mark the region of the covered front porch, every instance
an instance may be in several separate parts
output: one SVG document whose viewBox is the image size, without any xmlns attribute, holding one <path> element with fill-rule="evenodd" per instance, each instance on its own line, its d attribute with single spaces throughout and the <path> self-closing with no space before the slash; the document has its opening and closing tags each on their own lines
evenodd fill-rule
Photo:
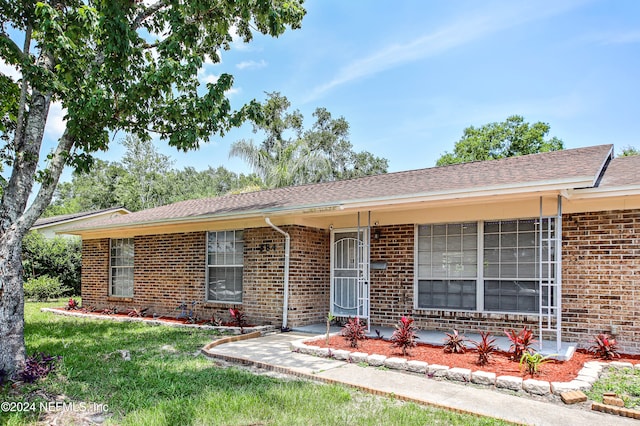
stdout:
<svg viewBox="0 0 640 426">
<path fill-rule="evenodd" d="M 575 352 L 577 344 L 568 342 L 561 342 L 559 351 L 555 340 L 543 340 L 541 348 L 538 340 L 534 345 L 534 349 L 543 355 L 552 355 L 552 357 L 561 361 L 567 360 L 571 358 Z M 436 330 L 418 330 L 418 342 L 433 345 L 443 345 L 446 336 L 445 332 Z M 326 324 L 318 323 L 304 326 L 294 327 L 292 331 L 313 335 L 326 335 Z M 372 325 L 371 330 L 368 334 L 368 338 L 378 338 L 377 330 L 384 339 L 390 339 L 395 329 L 391 327 L 385 327 Z M 511 344 L 510 340 L 503 334 L 492 334 L 500 351 L 508 351 Z M 480 340 L 480 335 L 476 333 L 464 333 L 465 338 L 469 340 L 476 341 Z M 343 327 L 333 325 L 329 328 L 331 333 L 340 333 Z M 468 344 L 469 349 L 474 346 Z"/>
</svg>

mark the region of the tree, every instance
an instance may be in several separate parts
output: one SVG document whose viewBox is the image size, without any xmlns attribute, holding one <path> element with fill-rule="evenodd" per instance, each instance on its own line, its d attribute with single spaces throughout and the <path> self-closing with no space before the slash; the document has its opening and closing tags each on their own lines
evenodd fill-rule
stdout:
<svg viewBox="0 0 640 426">
<path fill-rule="evenodd" d="M 640 150 L 632 146 L 624 146 L 621 153 L 619 156 L 622 157 L 638 155 L 640 155 Z"/>
<path fill-rule="evenodd" d="M 437 161 L 436 165 L 439 166 L 469 162 L 489 160 L 550 151 L 555 151 L 564 149 L 563 141 L 555 137 L 544 139 L 551 127 L 546 123 L 537 122 L 532 125 L 525 123 L 523 117 L 516 115 L 507 118 L 503 123 L 490 123 L 478 128 L 471 126 L 465 129 L 462 137 L 455 145 L 453 153 L 445 153 Z"/>
<path fill-rule="evenodd" d="M 77 238 L 67 238 L 59 236 L 49 239 L 45 238 L 42 234 L 36 231 L 30 231 L 23 240 L 23 264 L 25 281 L 44 276 L 49 276 L 58 278 L 63 286 L 73 290 L 73 294 L 80 294 L 81 248 L 81 240 Z"/>
<path fill-rule="evenodd" d="M 225 93 L 232 87 L 233 77 L 222 73 L 216 82 L 200 87 L 198 72 L 206 61 L 220 62 L 220 52 L 230 48 L 233 32 L 249 43 L 254 31 L 274 36 L 282 34 L 287 27 L 298 28 L 305 13 L 300 0 L 173 1 L 156 0 L 151 3 L 125 0 L 102 1 L 58 0 L 35 2 L 28 0 L 0 2 L 0 59 L 19 70 L 21 78 L 17 83 L 3 74 L 0 79 L 0 126 L 1 140 L 0 159 L 10 171 L 0 204 L 0 373 L 13 374 L 23 365 L 25 356 L 21 247 L 24 236 L 49 203 L 63 169 L 67 164 L 79 171 L 91 169 L 91 153 L 108 149 L 110 132 L 124 131 L 146 140 L 154 133 L 174 147 L 184 151 L 195 149 L 213 134 L 222 134 L 249 118 L 259 120 L 259 105 L 254 101 L 233 112 Z M 65 112 L 65 128 L 55 148 L 47 156 L 46 166 L 38 171 L 44 131 L 51 102 L 60 102 Z M 31 193 L 37 178 L 40 186 L 35 196 Z"/>
<path fill-rule="evenodd" d="M 122 166 L 125 172 L 119 180 L 115 188 L 116 196 L 120 203 L 129 210 L 136 211 L 166 204 L 170 196 L 169 183 L 165 173 L 173 168 L 173 161 L 167 156 L 160 153 L 154 146 L 150 140 L 145 140 L 129 134 L 122 143 L 127 148 L 122 161 Z"/>
<path fill-rule="evenodd" d="M 299 111 L 289 112 L 291 104 L 285 96 L 273 92 L 268 94 L 268 99 L 263 103 L 264 119 L 260 122 L 254 122 L 254 133 L 262 132 L 266 136 L 260 145 L 255 145 L 251 140 L 241 140 L 234 143 L 231 148 L 230 155 L 244 159 L 261 178 L 266 187 L 279 187 L 351 178 L 387 172 L 388 163 L 386 159 L 376 157 L 368 152 L 354 152 L 352 144 L 348 141 L 349 131 L 349 123 L 342 117 L 333 120 L 330 112 L 323 108 L 317 108 L 313 114 L 316 120 L 311 129 L 304 131 L 304 118 Z"/>
</svg>

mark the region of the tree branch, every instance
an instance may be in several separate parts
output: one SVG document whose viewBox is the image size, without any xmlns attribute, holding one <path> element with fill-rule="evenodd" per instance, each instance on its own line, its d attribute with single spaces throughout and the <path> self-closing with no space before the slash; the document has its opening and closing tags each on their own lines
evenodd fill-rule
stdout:
<svg viewBox="0 0 640 426">
<path fill-rule="evenodd" d="M 23 75 L 20 94 L 16 127 L 14 138 L 15 143 L 14 147 L 17 151 L 17 145 L 21 143 L 23 130 L 24 130 L 25 122 L 26 97 L 27 93 L 27 79 Z M 32 29 L 31 24 L 26 28 L 23 53 L 26 52 L 27 56 L 30 49 Z M 21 71 L 24 75 L 24 70 Z"/>
<path fill-rule="evenodd" d="M 74 145 L 74 140 L 69 134 L 68 129 L 66 129 L 60 139 L 55 151 L 51 157 L 47 168 L 48 174 L 47 179 L 42 182 L 39 190 L 33 202 L 18 221 L 18 226 L 25 230 L 29 229 L 50 203 L 60 177 L 65 166 L 67 157 Z"/>
<path fill-rule="evenodd" d="M 134 20 L 132 24 L 132 29 L 135 30 L 139 28 L 142 22 L 154 14 L 161 9 L 168 6 L 167 0 L 160 0 L 155 3 L 143 9 Z"/>
</svg>

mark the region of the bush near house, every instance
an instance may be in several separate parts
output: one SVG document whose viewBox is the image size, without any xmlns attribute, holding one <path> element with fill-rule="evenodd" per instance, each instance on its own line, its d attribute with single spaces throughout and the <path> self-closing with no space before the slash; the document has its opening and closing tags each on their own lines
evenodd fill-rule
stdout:
<svg viewBox="0 0 640 426">
<path fill-rule="evenodd" d="M 51 277 L 47 275 L 44 275 L 39 277 L 28 279 L 24 284 L 24 292 L 26 300 L 47 301 L 50 299 L 56 299 L 71 290 L 70 288 L 64 287 L 57 277 Z"/>
<path fill-rule="evenodd" d="M 23 258 L 24 278 L 25 282 L 37 278 L 45 276 L 56 277 L 65 289 L 65 293 L 49 297 L 54 298 L 63 295 L 80 294 L 81 249 L 81 241 L 76 239 L 68 239 L 61 237 L 56 237 L 52 239 L 47 239 L 37 232 L 30 232 L 25 238 L 23 244 Z"/>
</svg>

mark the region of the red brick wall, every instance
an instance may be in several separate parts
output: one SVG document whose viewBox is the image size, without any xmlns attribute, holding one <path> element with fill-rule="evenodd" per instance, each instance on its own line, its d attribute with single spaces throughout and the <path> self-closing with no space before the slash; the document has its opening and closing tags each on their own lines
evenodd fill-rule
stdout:
<svg viewBox="0 0 640 426">
<path fill-rule="evenodd" d="M 284 228 L 290 235 L 292 240 L 290 270 L 290 285 L 288 323 L 290 327 L 324 322 L 330 308 L 330 235 L 329 231 L 307 227 L 294 226 Z"/>
<path fill-rule="evenodd" d="M 624 351 L 640 353 L 640 209 L 629 211 L 613 211 L 564 215 L 563 223 L 563 338 L 585 344 L 596 334 L 602 332 L 611 333 L 611 325 L 618 329 L 617 339 Z"/>
<path fill-rule="evenodd" d="M 177 316 L 181 311 L 176 308 L 185 301 L 191 309 L 191 301 L 197 301 L 195 311 L 199 318 L 208 319 L 213 315 L 224 320 L 229 320 L 228 307 L 235 306 L 227 303 L 206 302 L 206 257 L 206 232 L 141 236 L 134 238 L 134 298 L 109 297 L 109 239 L 83 240 L 82 296 L 84 305 L 98 308 L 115 307 L 122 311 L 138 308 L 148 308 L 148 313 L 156 313 L 160 315 Z M 271 228 L 245 229 L 245 260 L 242 307 L 251 323 L 282 325 L 284 261 L 284 237 Z M 304 227 L 288 227 L 287 231 L 291 233 L 290 304 L 289 326 L 320 322 L 328 310 L 329 284 L 329 241 L 328 232 Z"/>
<path fill-rule="evenodd" d="M 386 270 L 370 270 L 370 311 L 372 324 L 389 326 L 397 323 L 401 316 L 411 313 L 413 309 L 414 253 L 414 225 L 403 225 L 372 228 L 370 262 L 387 262 Z M 376 240 L 373 236 L 379 231 L 380 238 Z"/>
</svg>

